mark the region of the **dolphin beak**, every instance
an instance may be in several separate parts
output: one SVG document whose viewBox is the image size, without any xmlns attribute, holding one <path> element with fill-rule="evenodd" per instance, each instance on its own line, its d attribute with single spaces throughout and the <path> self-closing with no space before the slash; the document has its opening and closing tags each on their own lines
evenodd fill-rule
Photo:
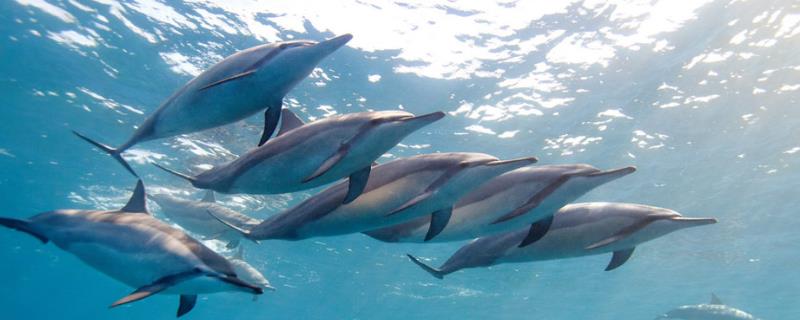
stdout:
<svg viewBox="0 0 800 320">
<path fill-rule="evenodd" d="M 533 164 L 539 161 L 536 157 L 526 157 L 522 158 L 507 160 L 499 160 L 491 161 L 485 164 L 487 166 L 515 166 L 518 168 Z"/>
<path fill-rule="evenodd" d="M 345 34 L 340 36 L 320 42 L 315 46 L 321 49 L 327 55 L 337 50 L 343 46 L 350 41 L 354 37 L 350 34 Z"/>
<path fill-rule="evenodd" d="M 632 173 L 638 170 L 633 165 L 628 167 L 620 168 L 616 169 L 598 172 L 592 173 L 587 176 L 591 177 L 610 177 L 613 179 L 619 178 Z"/>
<path fill-rule="evenodd" d="M 401 119 L 401 121 L 411 124 L 416 124 L 420 127 L 425 126 L 441 119 L 445 116 L 445 113 L 440 111 L 441 112 L 435 112 L 419 116 L 415 116 Z"/>
<path fill-rule="evenodd" d="M 673 221 L 684 223 L 686 224 L 686 227 L 690 227 L 714 224 L 718 222 L 718 220 L 714 218 L 700 218 L 680 217 L 676 217 L 671 219 Z"/>
</svg>

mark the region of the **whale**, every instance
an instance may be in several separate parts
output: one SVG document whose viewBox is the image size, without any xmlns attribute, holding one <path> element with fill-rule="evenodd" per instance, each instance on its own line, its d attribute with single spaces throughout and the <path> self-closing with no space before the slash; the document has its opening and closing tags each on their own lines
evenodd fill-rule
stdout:
<svg viewBox="0 0 800 320">
<path fill-rule="evenodd" d="M 419 258 L 409 254 L 409 259 L 424 270 L 437 278 L 442 279 L 445 275 L 467 268 L 486 267 L 499 264 L 551 260 L 612 253 L 612 258 L 605 270 L 610 271 L 622 266 L 631 256 L 636 246 L 678 230 L 698 226 L 712 224 L 718 221 L 713 218 L 694 218 L 684 217 L 673 210 L 639 204 L 621 203 L 589 202 L 566 205 L 556 213 L 549 231 L 539 240 L 523 247 L 518 246 L 528 233 L 526 228 L 514 231 L 478 238 L 460 248 L 439 268 L 430 267 Z"/>
<path fill-rule="evenodd" d="M 110 307 L 115 307 L 137 301 L 156 294 L 172 294 L 181 296 L 177 316 L 185 315 L 195 307 L 198 294 L 222 292 L 243 292 L 258 295 L 264 293 L 262 288 L 240 279 L 229 261 L 180 230 L 172 227 L 153 217 L 148 211 L 144 186 L 140 179 L 127 205 L 120 209 L 111 211 L 66 209 L 44 212 L 25 219 L 0 216 L 0 225 L 26 233 L 45 243 L 52 242 L 59 248 L 72 254 L 101 273 L 137 289 L 130 294 L 114 302 Z"/>
<path fill-rule="evenodd" d="M 403 111 L 379 111 L 352 113 L 323 119 L 305 124 L 286 108 L 283 118 L 292 120 L 283 122 L 278 136 L 232 161 L 215 167 L 193 177 L 155 164 L 160 168 L 188 181 L 196 188 L 213 190 L 221 193 L 274 194 L 294 192 L 314 188 L 348 177 L 348 193 L 342 200 L 346 204 L 356 199 L 366 186 L 373 162 L 392 148 L 404 138 L 415 131 L 442 118 L 445 113 L 435 112 L 419 116 Z"/>
<path fill-rule="evenodd" d="M 279 42 L 256 46 L 238 52 L 215 64 L 188 82 L 172 94 L 152 113 L 143 121 L 126 141 L 116 148 L 99 142 L 77 131 L 73 131 L 77 136 L 110 155 L 134 176 L 139 176 L 122 157 L 122 153 L 137 144 L 148 141 L 201 131 L 237 122 L 264 110 L 264 129 L 259 145 L 265 143 L 273 133 L 281 117 L 282 100 L 287 93 L 310 74 L 321 60 L 343 46 L 352 39 L 352 35 L 346 34 L 320 42 L 304 40 Z"/>
<path fill-rule="evenodd" d="M 716 295 L 712 293 L 711 301 L 707 304 L 691 305 L 681 306 L 655 318 L 656 320 L 661 319 L 703 320 L 757 320 L 759 319 L 744 311 L 725 305 Z"/>
<path fill-rule="evenodd" d="M 256 285 L 264 289 L 272 291 L 276 291 L 276 290 L 265 276 L 245 260 L 244 255 L 244 250 L 242 246 L 239 246 L 235 254 L 228 259 L 239 277 L 241 279 L 245 281 Z M 254 296 L 255 299 L 258 296 Z"/>
<path fill-rule="evenodd" d="M 463 197 L 456 202 L 450 222 L 432 242 L 463 241 L 493 234 L 512 231 L 529 226 L 529 233 L 520 245 L 524 246 L 534 242 L 544 236 L 552 223 L 553 216 L 561 207 L 574 201 L 588 192 L 599 186 L 627 175 L 635 171 L 634 166 L 604 171 L 586 164 L 563 164 L 520 168 L 503 174 L 490 180 Z M 425 242 L 425 236 L 430 224 L 430 217 L 422 216 L 408 222 L 364 233 L 383 242 L 407 242 L 418 243 Z"/>
<path fill-rule="evenodd" d="M 275 239 L 294 240 L 356 233 L 396 224 L 424 215 L 430 215 L 433 221 L 426 236 L 430 239 L 436 236 L 447 224 L 454 204 L 459 198 L 487 180 L 508 171 L 536 163 L 536 158 L 532 157 L 504 160 L 482 153 L 459 153 L 424 154 L 395 160 L 375 166 L 372 170 L 363 194 L 350 203 L 341 203 L 348 193 L 345 183 L 336 184 L 289 209 L 265 220 L 254 228 L 244 229 L 228 224 L 232 229 L 236 229 L 246 237 L 257 240 Z M 223 218 L 214 216 L 223 222 Z"/>
<path fill-rule="evenodd" d="M 156 203 L 161 209 L 161 213 L 172 222 L 180 226 L 193 234 L 197 235 L 204 239 L 213 239 L 225 242 L 228 248 L 234 248 L 238 246 L 242 238 L 240 233 L 233 231 L 228 227 L 212 217 L 208 215 L 207 211 L 212 211 L 216 215 L 223 217 L 227 221 L 243 228 L 257 225 L 260 221 L 226 207 L 216 202 L 214 191 L 207 191 L 201 201 L 192 201 L 178 198 L 168 194 L 149 194 L 148 198 Z"/>
</svg>

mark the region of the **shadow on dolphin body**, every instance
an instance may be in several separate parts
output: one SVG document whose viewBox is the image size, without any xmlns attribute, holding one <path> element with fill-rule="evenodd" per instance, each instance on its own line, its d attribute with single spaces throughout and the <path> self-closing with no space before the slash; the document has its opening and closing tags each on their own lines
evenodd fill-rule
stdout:
<svg viewBox="0 0 800 320">
<path fill-rule="evenodd" d="M 283 97 L 298 83 L 309 75 L 321 60 L 343 46 L 353 38 L 349 33 L 319 43 L 312 41 L 289 41 L 260 45 L 243 50 L 227 57 L 209 68 L 177 90 L 138 126 L 135 132 L 122 144 L 115 148 L 92 139 L 81 133 L 73 131 L 77 136 L 109 154 L 135 176 L 139 177 L 122 157 L 122 153 L 137 144 L 142 142 L 205 130 L 233 123 L 266 109 L 264 130 L 259 146 L 268 140 L 280 120 Z"/>
<path fill-rule="evenodd" d="M 198 294 L 230 291 L 251 293 L 257 295 L 264 293 L 262 288 L 238 278 L 235 270 L 228 260 L 180 230 L 173 228 L 150 215 L 147 208 L 144 185 L 140 180 L 127 204 L 122 209 L 113 211 L 63 209 L 37 214 L 28 219 L 20 219 L 5 217 L 0 218 L 0 225 L 30 234 L 44 243 L 50 241 L 63 250 L 71 253 L 93 268 L 119 281 L 137 289 L 132 293 L 114 302 L 111 308 L 143 299 L 156 294 L 175 294 L 181 296 L 177 315 L 179 317 L 189 312 L 195 306 Z"/>
<path fill-rule="evenodd" d="M 636 246 L 680 229 L 717 223 L 715 218 L 688 218 L 668 209 L 637 204 L 596 202 L 588 203 L 570 204 L 559 210 L 555 215 L 549 232 L 539 240 L 523 247 L 518 246 L 529 232 L 526 228 L 476 239 L 462 247 L 439 268 L 430 267 L 417 257 L 407 255 L 413 262 L 435 277 L 441 279 L 446 275 L 462 269 L 490 266 L 500 264 L 561 259 L 607 253 L 613 253 L 612 258 L 605 270 L 613 270 L 624 264 L 631 256 Z"/>
</svg>

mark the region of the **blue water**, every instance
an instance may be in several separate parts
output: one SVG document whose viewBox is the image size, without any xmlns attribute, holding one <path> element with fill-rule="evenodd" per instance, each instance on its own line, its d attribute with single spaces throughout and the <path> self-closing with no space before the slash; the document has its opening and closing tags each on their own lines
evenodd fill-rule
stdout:
<svg viewBox="0 0 800 320">
<path fill-rule="evenodd" d="M 74 128 L 113 144 L 121 143 L 162 100 L 204 68 L 234 52 L 264 42 L 305 38 L 317 40 L 352 32 L 354 41 L 322 62 L 319 69 L 290 93 L 285 102 L 307 120 L 351 112 L 402 108 L 418 115 L 440 109 L 450 116 L 410 136 L 380 161 L 422 153 L 471 150 L 506 158 L 534 155 L 544 164 L 585 162 L 604 169 L 635 164 L 639 172 L 594 190 L 580 201 L 625 201 L 668 207 L 689 216 L 712 216 L 721 220 L 717 225 L 680 231 L 640 246 L 629 263 L 612 272 L 603 272 L 609 255 L 459 271 L 440 282 L 406 260 L 406 251 L 441 262 L 463 244 L 384 244 L 361 235 L 290 242 L 272 241 L 247 246 L 247 258 L 278 288 L 253 302 L 248 295 L 227 293 L 202 296 L 190 319 L 650 319 L 678 305 L 705 303 L 712 291 L 729 304 L 765 319 L 797 319 L 800 276 L 798 191 L 800 186 L 800 7 L 795 1 L 620 1 L 420 2 L 412 3 L 346 1 L 337 3 L 208 0 L 185 3 L 169 1 L 10 0 L 0 2 L 0 87 L 2 111 L 0 130 L 0 213 L 19 218 L 55 208 L 120 208 L 135 182 L 119 165 L 69 133 Z M 107 306 L 132 289 L 89 268 L 65 252 L 17 232 L 0 229 L 0 319 L 172 319 L 178 300 L 173 296 L 157 296 L 110 311 Z M 190 135 L 144 143 L 131 151 L 129 158 L 152 191 L 171 190 L 199 199 L 203 193 L 145 163 L 156 162 L 196 171 L 232 159 L 255 145 L 260 131 L 260 116 L 244 122 Z M 263 219 L 312 195 L 314 190 L 285 196 L 217 196 L 225 205 Z"/>
</svg>

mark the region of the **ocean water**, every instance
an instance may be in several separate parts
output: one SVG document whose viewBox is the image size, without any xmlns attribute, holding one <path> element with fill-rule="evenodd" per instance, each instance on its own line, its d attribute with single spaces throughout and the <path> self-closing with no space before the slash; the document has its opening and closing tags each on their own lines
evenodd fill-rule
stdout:
<svg viewBox="0 0 800 320">
<path fill-rule="evenodd" d="M 418 254 L 437 266 L 464 243 L 424 244 L 385 244 L 360 235 L 296 241 L 264 241 L 260 246 L 245 242 L 247 259 L 278 288 L 254 301 L 246 294 L 224 293 L 202 296 L 189 319 L 650 319 L 680 305 L 706 303 L 712 291 L 728 304 L 765 319 L 799 319 L 800 169 L 800 4 L 795 1 L 589 1 L 308 1 L 198 0 L 184 2 L 156 0 L 0 0 L 0 177 L 0 214 L 20 218 L 56 208 L 120 208 L 136 181 L 116 163 L 70 133 L 73 128 L 116 146 L 171 93 L 211 64 L 236 51 L 262 43 L 293 39 L 319 40 L 350 32 L 355 39 L 327 59 L 283 101 L 306 120 L 365 110 L 403 109 L 418 114 L 441 110 L 449 116 L 412 135 L 378 161 L 424 153 L 456 151 L 484 152 L 503 158 L 537 155 L 541 164 L 588 163 L 602 169 L 636 165 L 638 172 L 596 189 L 579 200 L 634 202 L 670 208 L 689 216 L 714 216 L 719 224 L 679 231 L 639 246 L 631 260 L 614 272 L 603 272 L 610 255 L 463 270 L 438 281 L 408 261 L 404 253 Z M 178 300 L 173 296 L 157 296 L 110 311 L 106 306 L 133 290 L 89 268 L 67 253 L 20 233 L 0 229 L 0 319 L 173 319 Z M 260 115 L 246 121 L 198 133 L 143 143 L 127 154 L 151 191 L 199 199 L 202 192 L 146 163 L 155 162 L 195 172 L 232 159 L 254 146 L 260 133 Z M 316 193 L 311 191 L 275 196 L 218 195 L 223 204 L 259 219 L 277 213 Z"/>
</svg>

